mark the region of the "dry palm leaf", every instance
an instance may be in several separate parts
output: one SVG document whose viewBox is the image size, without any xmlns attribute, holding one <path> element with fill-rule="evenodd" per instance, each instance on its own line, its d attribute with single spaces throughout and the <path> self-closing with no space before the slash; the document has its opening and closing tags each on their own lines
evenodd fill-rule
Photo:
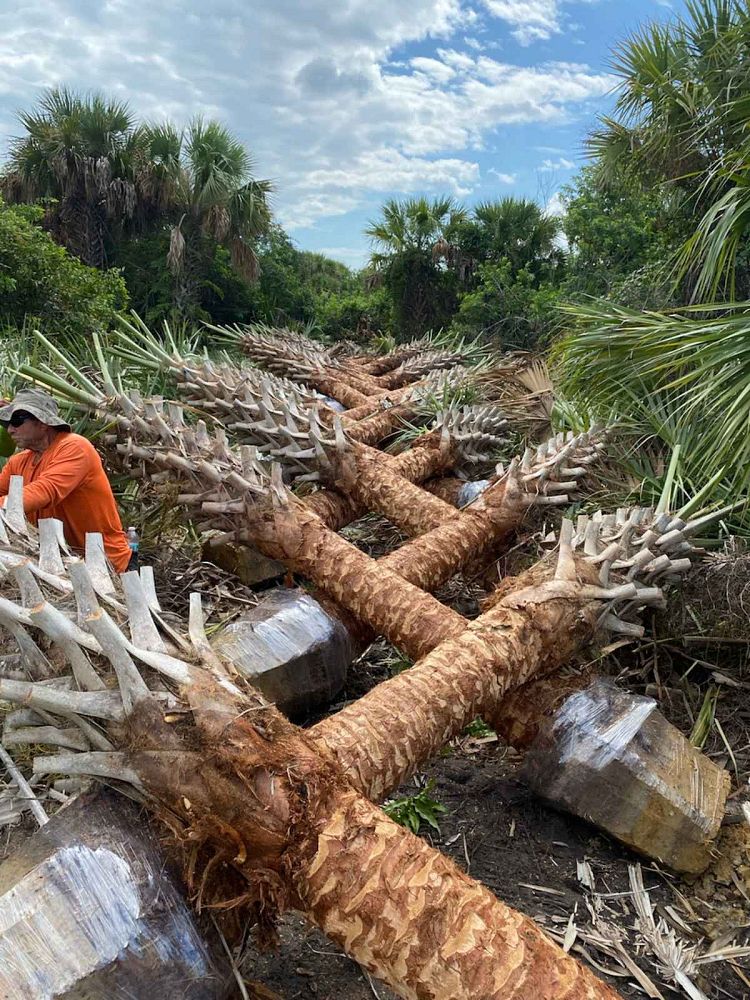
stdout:
<svg viewBox="0 0 750 1000">
<path fill-rule="evenodd" d="M 534 437 L 545 436 L 551 434 L 551 419 L 555 398 L 555 391 L 546 362 L 542 358 L 523 352 L 509 354 L 504 364 L 485 369 L 472 380 L 480 389 L 483 397 L 500 403 L 508 416 Z"/>
</svg>

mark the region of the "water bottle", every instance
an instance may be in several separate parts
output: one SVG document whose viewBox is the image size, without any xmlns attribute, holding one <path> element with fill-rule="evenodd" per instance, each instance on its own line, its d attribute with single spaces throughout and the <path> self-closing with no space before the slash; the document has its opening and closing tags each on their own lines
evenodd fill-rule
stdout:
<svg viewBox="0 0 750 1000">
<path fill-rule="evenodd" d="M 138 555 L 138 533 L 131 524 L 127 531 L 128 544 L 133 555 Z"/>
</svg>

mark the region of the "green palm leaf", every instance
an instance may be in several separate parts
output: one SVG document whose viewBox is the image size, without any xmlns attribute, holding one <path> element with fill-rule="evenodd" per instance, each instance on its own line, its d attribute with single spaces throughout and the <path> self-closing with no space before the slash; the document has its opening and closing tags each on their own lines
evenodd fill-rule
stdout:
<svg viewBox="0 0 750 1000">
<path fill-rule="evenodd" d="M 553 353 L 553 364 L 567 394 L 593 400 L 601 414 L 628 413 L 636 426 L 651 433 L 670 448 L 681 446 L 679 469 L 696 484 L 720 473 L 737 488 L 746 489 L 750 481 L 750 303 L 687 307 L 668 314 L 636 311 L 598 302 L 567 308 L 575 329 L 558 343 Z"/>
</svg>

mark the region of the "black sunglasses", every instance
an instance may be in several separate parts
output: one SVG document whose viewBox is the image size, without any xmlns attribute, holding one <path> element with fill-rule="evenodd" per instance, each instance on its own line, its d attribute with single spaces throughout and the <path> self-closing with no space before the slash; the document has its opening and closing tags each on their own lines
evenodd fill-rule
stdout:
<svg viewBox="0 0 750 1000">
<path fill-rule="evenodd" d="M 14 412 L 8 421 L 9 426 L 17 428 L 24 424 L 28 419 L 33 419 L 33 415 L 24 411 Z"/>
</svg>

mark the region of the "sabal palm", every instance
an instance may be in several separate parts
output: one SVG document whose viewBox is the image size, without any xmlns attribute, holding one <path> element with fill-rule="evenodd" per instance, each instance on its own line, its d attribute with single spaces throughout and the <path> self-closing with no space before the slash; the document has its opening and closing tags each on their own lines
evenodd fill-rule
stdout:
<svg viewBox="0 0 750 1000">
<path fill-rule="evenodd" d="M 27 135 L 12 142 L 10 161 L 2 176 L 2 193 L 11 203 L 49 199 L 48 223 L 58 239 L 85 262 L 97 266 L 104 264 L 113 228 L 123 229 L 133 220 L 137 201 L 136 175 L 143 152 L 144 134 L 126 105 L 97 95 L 83 98 L 66 89 L 52 89 L 42 97 L 38 109 L 19 115 Z"/>
<path fill-rule="evenodd" d="M 82 97 L 64 88 L 48 91 L 35 111 L 19 116 L 27 135 L 13 142 L 10 162 L 2 176 L 2 192 L 9 201 L 19 202 L 51 199 L 48 223 L 58 239 L 85 262 L 99 267 L 107 263 L 107 252 L 123 235 L 150 232 L 165 226 L 173 227 L 171 262 L 177 270 L 185 261 L 185 242 L 201 233 L 229 246 L 235 267 L 248 278 L 257 270 L 251 243 L 269 227 L 270 215 L 268 204 L 269 182 L 253 179 L 251 156 L 226 128 L 215 122 L 194 121 L 183 134 L 171 124 L 138 125 L 127 105 L 96 95 Z"/>
<path fill-rule="evenodd" d="M 747 76 L 742 70 L 750 43 L 750 8 L 740 0 L 687 0 L 686 15 L 670 23 L 652 23 L 637 31 L 616 48 L 612 66 L 620 81 L 614 116 L 602 118 L 602 127 L 589 138 L 589 148 L 602 164 L 620 168 L 625 161 L 641 173 L 648 172 L 657 180 L 667 179 L 684 185 L 692 191 L 699 189 L 706 171 L 712 171 L 718 161 L 740 143 L 743 137 L 735 101 L 750 94 Z"/>
<path fill-rule="evenodd" d="M 178 272 L 184 263 L 186 241 L 202 233 L 229 247 L 235 268 L 250 281 L 257 276 L 257 260 L 253 248 L 254 241 L 268 230 L 272 218 L 267 198 L 272 188 L 270 181 L 254 179 L 252 158 L 242 144 L 220 123 L 195 119 L 177 142 L 162 133 L 152 132 L 155 147 L 162 146 L 167 156 L 164 167 L 165 176 L 170 177 L 173 185 L 170 208 L 174 221 L 169 264 Z"/>
<path fill-rule="evenodd" d="M 691 270 L 694 299 L 712 298 L 722 281 L 733 296 L 736 253 L 745 240 L 750 217 L 747 123 L 750 106 L 750 81 L 745 70 L 750 52 L 750 7 L 734 0 L 689 0 L 686 16 L 671 26 L 651 26 L 619 46 L 616 65 L 623 82 L 617 108 L 619 119 L 607 119 L 589 144 L 603 166 L 622 161 L 643 181 L 667 182 L 684 190 L 700 213 L 697 231 L 685 246 L 681 260 L 683 274 Z M 556 348 L 565 389 L 599 405 L 600 409 L 632 414 L 669 449 L 681 444 L 677 474 L 727 490 L 750 486 L 750 303 L 715 302 L 666 313 L 638 312 L 602 303 L 573 307 L 574 329 Z"/>
<path fill-rule="evenodd" d="M 740 0 L 688 0 L 685 16 L 670 24 L 651 24 L 625 41 L 616 52 L 613 67 L 622 81 L 614 117 L 605 117 L 588 143 L 604 170 L 628 166 L 647 181 L 666 182 L 685 190 L 701 220 L 695 236 L 688 242 L 681 257 L 681 274 L 691 272 L 695 276 L 693 298 L 715 297 L 721 283 L 734 295 L 734 265 L 743 235 L 750 223 L 747 123 L 750 106 L 750 79 L 744 69 L 750 55 L 750 7 Z"/>
<path fill-rule="evenodd" d="M 448 196 L 431 200 L 420 197 L 401 201 L 389 200 L 382 206 L 380 218 L 369 225 L 365 231 L 375 245 L 370 259 L 374 282 L 384 281 L 389 290 L 393 312 L 393 324 L 398 339 L 423 336 L 428 330 L 443 327 L 455 308 L 454 275 L 440 263 L 442 257 L 452 268 L 451 247 L 445 236 L 450 228 L 466 217 L 465 209 Z"/>
<path fill-rule="evenodd" d="M 522 198 L 506 197 L 496 201 L 482 202 L 475 206 L 473 214 L 487 258 L 508 257 L 515 271 L 540 261 L 549 261 L 557 251 L 555 242 L 560 230 L 560 220 L 546 214 L 536 202 Z"/>
<path fill-rule="evenodd" d="M 392 256 L 409 250 L 430 251 L 439 240 L 444 237 L 447 228 L 466 217 L 466 210 L 452 198 L 445 196 L 432 200 L 422 197 L 400 201 L 393 199 L 386 201 L 381 210 L 381 218 L 368 226 L 364 232 L 379 248 L 372 255 L 372 261 L 377 267 Z"/>
<path fill-rule="evenodd" d="M 678 473 L 691 478 L 695 489 L 713 477 L 744 491 L 750 486 L 750 303 L 691 306 L 668 313 L 641 312 L 605 302 L 567 307 L 575 328 L 554 347 L 553 360 L 563 391 L 594 406 L 598 417 L 627 414 L 643 430 L 661 441 L 668 450 L 683 442 Z"/>
</svg>

